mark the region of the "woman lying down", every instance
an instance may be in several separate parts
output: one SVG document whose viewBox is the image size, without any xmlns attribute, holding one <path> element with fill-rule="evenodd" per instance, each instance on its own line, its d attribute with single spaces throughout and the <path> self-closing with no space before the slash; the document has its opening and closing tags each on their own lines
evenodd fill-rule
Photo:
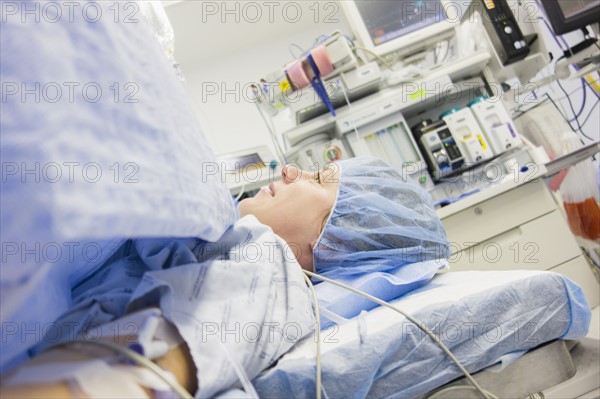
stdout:
<svg viewBox="0 0 600 399">
<path fill-rule="evenodd" d="M 376 159 L 356 158 L 331 164 L 317 172 L 307 172 L 288 165 L 282 169 L 282 180 L 262 189 L 255 197 L 242 201 L 238 207 L 240 218 L 216 243 L 210 243 L 197 239 L 142 239 L 126 241 L 105 264 L 72 290 L 73 306 L 57 322 L 67 334 L 48 336 L 34 351 L 36 357 L 3 378 L 2 397 L 164 397 L 172 389 L 146 367 L 136 366 L 116 350 L 80 341 L 116 343 L 150 359 L 179 382 L 190 394 L 199 397 L 213 397 L 234 388 L 252 389 L 248 382 L 274 363 L 298 341 L 311 335 L 318 326 L 314 316 L 312 299 L 302 268 L 351 284 L 368 275 L 371 293 L 377 295 L 378 283 L 386 283 L 386 301 L 430 280 L 441 265 L 433 260 L 447 257 L 447 245 L 445 233 L 425 191 Z M 416 271 L 405 267 L 422 261 Z"/>
</svg>

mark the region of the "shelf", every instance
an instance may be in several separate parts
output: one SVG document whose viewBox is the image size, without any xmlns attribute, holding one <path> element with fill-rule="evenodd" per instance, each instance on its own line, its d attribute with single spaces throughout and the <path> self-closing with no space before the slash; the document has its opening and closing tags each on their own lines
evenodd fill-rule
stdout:
<svg viewBox="0 0 600 399">
<path fill-rule="evenodd" d="M 432 71 L 427 77 L 418 80 L 382 90 L 370 96 L 357 101 L 349 106 L 345 106 L 336 110 L 337 116 L 335 117 L 328 113 L 299 125 L 283 133 L 292 147 L 315 133 L 328 132 L 333 137 L 334 133 L 341 133 L 366 124 L 396 112 L 405 111 L 415 112 L 433 106 L 440 98 L 440 88 L 449 87 L 453 82 L 479 73 L 489 60 L 491 56 L 486 52 L 480 52 L 469 57 Z"/>
</svg>

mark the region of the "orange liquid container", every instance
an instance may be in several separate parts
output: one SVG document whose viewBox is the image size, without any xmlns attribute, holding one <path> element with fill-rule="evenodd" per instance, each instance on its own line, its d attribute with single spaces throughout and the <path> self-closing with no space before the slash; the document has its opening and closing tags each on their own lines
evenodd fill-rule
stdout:
<svg viewBox="0 0 600 399">
<path fill-rule="evenodd" d="M 565 202 L 564 205 L 568 220 L 569 225 L 573 234 L 580 237 L 593 240 L 598 240 L 600 237 L 600 209 L 594 198 L 589 198 L 582 202 L 573 203 Z"/>
</svg>

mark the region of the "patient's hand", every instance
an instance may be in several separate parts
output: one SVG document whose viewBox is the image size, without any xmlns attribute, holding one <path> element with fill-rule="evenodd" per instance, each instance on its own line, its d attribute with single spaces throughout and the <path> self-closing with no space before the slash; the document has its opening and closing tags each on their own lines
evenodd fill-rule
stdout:
<svg viewBox="0 0 600 399">
<path fill-rule="evenodd" d="M 2 377 L 2 383 L 0 389 L 0 398 L 66 398 L 85 397 L 79 388 L 77 393 L 70 387 L 68 381 L 30 385 L 5 385 L 18 370 L 28 371 L 26 367 L 80 362 L 110 358 L 115 356 L 115 352 L 101 347 L 89 345 L 65 345 L 48 350 Z M 196 376 L 196 369 L 186 344 L 182 342 L 179 346 L 171 350 L 154 362 L 161 368 L 173 374 L 179 383 L 193 396 L 197 389 Z M 120 344 L 124 346 L 138 340 L 136 335 L 129 334 L 110 337 L 103 337 L 104 340 Z M 148 396 L 151 397 L 151 390 L 142 387 Z M 119 392 L 114 392 L 117 397 Z"/>
</svg>

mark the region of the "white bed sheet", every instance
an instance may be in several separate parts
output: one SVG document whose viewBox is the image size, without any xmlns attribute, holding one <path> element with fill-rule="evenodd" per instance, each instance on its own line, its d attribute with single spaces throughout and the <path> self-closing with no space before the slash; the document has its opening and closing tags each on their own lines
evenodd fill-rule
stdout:
<svg viewBox="0 0 600 399">
<path fill-rule="evenodd" d="M 436 276 L 431 283 L 393 302 L 398 307 L 422 321 L 438 334 L 471 373 L 494 364 L 513 360 L 529 349 L 556 338 L 576 339 L 586 335 L 590 319 L 590 309 L 580 288 L 565 277 L 556 273 L 533 271 L 512 271 L 508 272 L 454 272 Z M 433 341 L 402 316 L 388 308 L 377 308 L 341 326 L 334 326 L 322 332 L 322 357 L 324 397 L 333 398 L 389 397 L 394 398 L 414 397 L 430 391 L 460 376 L 459 370 Z M 315 343 L 312 337 L 296 346 L 279 360 L 278 364 L 253 381 L 261 398 L 298 397 L 313 397 L 315 393 Z"/>
</svg>

